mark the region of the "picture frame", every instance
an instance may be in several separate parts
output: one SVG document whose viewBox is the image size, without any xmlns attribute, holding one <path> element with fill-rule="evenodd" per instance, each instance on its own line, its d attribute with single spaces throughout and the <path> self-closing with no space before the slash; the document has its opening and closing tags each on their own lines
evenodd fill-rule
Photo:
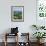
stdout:
<svg viewBox="0 0 46 46">
<path fill-rule="evenodd" d="M 38 19 L 42 18 L 40 19 L 45 18 L 46 18 L 46 3 L 45 5 L 46 1 L 46 0 L 45 1 L 43 0 L 37 0 L 36 4 L 37 2 L 36 6 L 37 12 L 37 16 L 40 18 Z"/>
<path fill-rule="evenodd" d="M 24 22 L 24 6 L 11 6 L 11 21 L 14 22 Z"/>
<path fill-rule="evenodd" d="M 46 0 L 37 0 L 36 3 L 36 12 L 37 10 L 36 15 L 36 24 L 39 25 L 44 25 L 42 26 L 46 25 L 45 22 L 46 24 Z"/>
</svg>

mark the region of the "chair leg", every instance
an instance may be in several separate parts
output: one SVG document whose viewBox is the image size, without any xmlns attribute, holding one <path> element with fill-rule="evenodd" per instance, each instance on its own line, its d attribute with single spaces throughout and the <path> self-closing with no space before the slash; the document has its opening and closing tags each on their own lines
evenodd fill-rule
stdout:
<svg viewBox="0 0 46 46">
<path fill-rule="evenodd" d="M 5 41 L 5 46 L 7 46 L 7 34 L 5 34 L 5 40 L 4 43 Z"/>
<path fill-rule="evenodd" d="M 18 46 L 18 33 L 17 35 L 17 46 Z"/>
<path fill-rule="evenodd" d="M 7 46 L 7 42 L 5 40 L 5 46 Z"/>
</svg>

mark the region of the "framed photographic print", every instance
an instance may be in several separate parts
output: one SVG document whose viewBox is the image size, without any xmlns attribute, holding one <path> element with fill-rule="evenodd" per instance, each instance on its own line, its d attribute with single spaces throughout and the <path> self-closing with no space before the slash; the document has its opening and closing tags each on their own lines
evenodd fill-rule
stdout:
<svg viewBox="0 0 46 46">
<path fill-rule="evenodd" d="M 11 6 L 11 21 L 16 22 L 23 22 L 24 20 L 24 6 Z"/>
<path fill-rule="evenodd" d="M 36 11 L 37 9 L 36 16 L 36 24 L 39 25 L 44 25 L 42 26 L 46 25 L 45 22 L 46 24 L 46 0 L 37 0 L 36 3 L 37 3 L 36 6 Z"/>
<path fill-rule="evenodd" d="M 39 17 L 40 18 L 46 18 L 46 0 L 37 0 L 37 14 Z"/>
</svg>

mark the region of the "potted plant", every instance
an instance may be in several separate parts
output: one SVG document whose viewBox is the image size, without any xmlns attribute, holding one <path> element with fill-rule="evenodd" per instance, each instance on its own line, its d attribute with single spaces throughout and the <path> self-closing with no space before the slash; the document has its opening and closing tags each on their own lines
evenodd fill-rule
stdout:
<svg viewBox="0 0 46 46">
<path fill-rule="evenodd" d="M 45 35 L 46 37 L 45 33 L 46 34 L 45 32 L 35 32 L 33 35 L 36 37 L 38 42 L 40 43 L 40 41 Z"/>
</svg>

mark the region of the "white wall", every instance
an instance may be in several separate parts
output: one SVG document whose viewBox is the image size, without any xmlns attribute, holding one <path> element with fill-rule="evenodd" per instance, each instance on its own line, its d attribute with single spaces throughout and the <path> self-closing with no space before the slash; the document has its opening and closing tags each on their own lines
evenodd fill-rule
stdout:
<svg viewBox="0 0 46 46">
<path fill-rule="evenodd" d="M 29 28 L 31 24 L 36 24 L 36 0 L 35 1 L 33 0 L 19 0 L 21 1 L 15 0 L 2 0 L 4 1 L 1 0 L 0 3 L 0 33 L 4 32 L 1 30 L 8 28 L 14 27 L 18 26 L 19 27 L 19 31 L 22 32 L 29 32 L 30 31 Z M 24 22 L 11 22 L 11 6 L 24 6 Z"/>
<path fill-rule="evenodd" d="M 15 26 L 19 27 L 19 31 L 22 32 L 30 32 L 30 35 L 32 35 L 32 29 L 30 27 L 32 24 L 36 24 L 36 0 L 0 0 L 0 34 L 4 33 L 6 30 L 7 29 L 13 27 L 17 27 Z M 24 22 L 11 22 L 11 6 L 24 6 Z"/>
</svg>

